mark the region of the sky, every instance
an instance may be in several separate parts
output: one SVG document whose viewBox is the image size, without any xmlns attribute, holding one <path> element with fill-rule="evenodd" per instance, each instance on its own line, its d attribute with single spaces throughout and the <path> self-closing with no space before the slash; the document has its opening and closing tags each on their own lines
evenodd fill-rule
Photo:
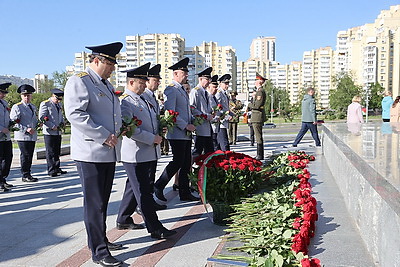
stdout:
<svg viewBox="0 0 400 267">
<path fill-rule="evenodd" d="M 400 0 L 338 0 L 332 1 L 310 0 L 282 0 L 278 1 L 256 0 L 205 0 L 201 1 L 179 0 L 170 1 L 164 0 L 142 1 L 132 0 L 0 0 L 0 75 L 12 75 L 24 78 L 33 78 L 36 73 L 51 75 L 54 71 L 65 72 L 65 66 L 73 64 L 75 52 L 87 51 L 84 46 L 97 45 L 118 41 L 125 43 L 125 35 L 142 35 L 150 33 L 178 33 L 185 39 L 187 47 L 213 41 L 222 46 L 230 45 L 235 49 L 238 60 L 247 60 L 249 56 L 249 49 L 252 39 L 262 36 L 276 36 L 276 60 L 282 64 L 301 60 L 303 52 L 327 46 L 335 48 L 337 31 L 374 22 L 382 10 L 387 10 L 391 6 L 400 4 Z"/>
</svg>

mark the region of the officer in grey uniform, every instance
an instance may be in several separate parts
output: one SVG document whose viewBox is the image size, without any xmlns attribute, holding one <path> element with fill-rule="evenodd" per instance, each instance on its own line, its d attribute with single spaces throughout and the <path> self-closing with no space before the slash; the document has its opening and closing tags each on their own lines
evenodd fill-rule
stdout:
<svg viewBox="0 0 400 267">
<path fill-rule="evenodd" d="M 35 90 L 32 86 L 27 84 L 22 84 L 16 91 L 21 94 L 22 101 L 14 105 L 13 106 L 10 113 L 10 119 L 18 123 L 15 126 L 20 130 L 14 132 L 14 138 L 18 143 L 20 151 L 20 156 L 22 179 L 23 182 L 37 182 L 39 179 L 32 177 L 31 172 L 31 168 L 33 157 L 34 152 L 35 144 L 37 140 L 37 130 L 38 126 L 37 111 L 35 106 L 31 102 L 32 98 L 32 94 Z"/>
<path fill-rule="evenodd" d="M 60 165 L 60 160 L 59 156 L 61 151 L 62 129 L 65 123 L 64 121 L 61 102 L 65 93 L 59 89 L 55 88 L 51 90 L 52 96 L 48 99 L 42 102 L 41 103 L 39 109 L 39 118 L 43 123 L 43 131 L 45 144 L 46 148 L 46 152 L 47 168 L 49 176 L 54 177 L 68 172 L 61 170 Z"/>
<path fill-rule="evenodd" d="M 130 118 L 135 117 L 142 122 L 134 131 L 133 135 L 129 138 L 125 136 L 122 141 L 121 156 L 121 160 L 128 176 L 123 197 L 121 201 L 117 219 L 117 229 L 137 229 L 131 216 L 135 210 L 136 206 L 139 205 L 148 231 L 152 238 L 161 239 L 169 237 L 176 233 L 176 231 L 166 229 L 159 220 L 157 216 L 152 193 L 152 188 L 153 184 L 152 179 L 156 171 L 157 162 L 161 154 L 159 145 L 163 139 L 158 133 L 158 123 L 156 111 L 151 105 L 142 95 L 146 88 L 147 74 L 150 64 L 150 62 L 137 68 L 126 71 L 127 73 L 127 88 L 124 94 L 120 98 L 122 116 Z"/>
<path fill-rule="evenodd" d="M 220 149 L 218 143 L 217 137 L 220 127 L 220 117 L 222 113 L 222 111 L 217 111 L 216 108 L 219 103 L 215 95 L 217 93 L 218 87 L 218 75 L 214 75 L 213 77 L 212 75 L 211 81 L 207 88 L 207 92 L 210 105 L 213 110 L 213 114 L 214 116 L 211 122 L 212 134 L 213 147 L 214 151 L 218 150 Z"/>
<path fill-rule="evenodd" d="M 4 99 L 8 92 L 7 90 L 11 83 L 4 83 L 0 85 L 0 192 L 5 192 L 9 191 L 14 186 L 6 182 L 6 178 L 7 178 L 9 174 L 13 156 L 12 149 L 12 144 L 9 126 L 10 126 L 10 109 L 7 102 Z"/>
<path fill-rule="evenodd" d="M 192 157 L 191 154 L 191 134 L 196 128 L 192 123 L 192 115 L 190 109 L 189 97 L 188 95 L 182 86 L 187 80 L 188 74 L 188 70 L 187 66 L 190 58 L 185 58 L 168 68 L 173 70 L 173 80 L 171 84 L 167 86 L 164 92 L 165 103 L 164 101 L 165 110 L 173 110 L 179 112 L 175 126 L 172 131 L 168 131 L 167 138 L 172 149 L 173 157 L 172 161 L 167 165 L 160 177 L 156 182 L 154 186 L 154 191 L 157 198 L 163 201 L 167 201 L 163 193 L 164 189 L 172 177 L 179 171 L 179 195 L 181 201 L 196 201 L 200 198 L 193 196 L 190 192 L 188 174 L 190 170 Z"/>
<path fill-rule="evenodd" d="M 226 115 L 221 119 L 220 130 L 217 136 L 218 143 L 221 150 L 224 151 L 229 151 L 230 149 L 228 135 L 229 121 L 231 118 L 231 116 L 229 112 L 230 111 L 229 102 L 228 92 L 227 91 L 229 87 L 229 83 L 231 78 L 231 74 L 225 74 L 219 78 L 219 86 L 218 90 L 216 94 L 216 97 L 218 101 L 222 106 L 222 112 Z"/>
<path fill-rule="evenodd" d="M 213 118 L 213 110 L 209 100 L 208 95 L 205 89 L 207 88 L 211 80 L 212 67 L 209 67 L 197 74 L 199 82 L 198 85 L 191 90 L 189 96 L 191 109 L 193 117 L 194 116 L 204 115 L 208 118 L 201 124 L 196 126 L 196 133 L 193 152 L 192 151 L 193 158 L 195 158 L 202 154 L 205 154 L 214 151 L 212 136 L 211 121 Z"/>
<path fill-rule="evenodd" d="M 92 253 L 92 260 L 103 266 L 120 266 L 124 263 L 111 256 L 110 250 L 122 249 L 122 245 L 110 243 L 106 236 L 106 223 L 107 209 L 115 172 L 115 163 L 120 160 L 120 143 L 117 137 L 119 135 L 122 124 L 119 100 L 111 83 L 107 80 L 115 69 L 116 57 L 123 45 L 120 41 L 110 44 L 86 47 L 93 52 L 89 57 L 89 66 L 82 72 L 69 78 L 65 87 L 65 114 L 71 125 L 71 158 L 76 161 L 77 170 L 81 180 L 84 200 L 84 220 L 88 237 L 88 245 Z"/>
</svg>

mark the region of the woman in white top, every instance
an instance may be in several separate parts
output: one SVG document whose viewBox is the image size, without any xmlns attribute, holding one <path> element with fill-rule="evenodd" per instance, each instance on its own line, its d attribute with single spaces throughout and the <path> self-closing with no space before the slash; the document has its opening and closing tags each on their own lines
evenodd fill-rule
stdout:
<svg viewBox="0 0 400 267">
<path fill-rule="evenodd" d="M 361 106 L 360 101 L 361 103 L 361 97 L 359 96 L 354 96 L 352 100 L 352 103 L 348 106 L 347 113 L 347 123 L 364 123 Z"/>
</svg>

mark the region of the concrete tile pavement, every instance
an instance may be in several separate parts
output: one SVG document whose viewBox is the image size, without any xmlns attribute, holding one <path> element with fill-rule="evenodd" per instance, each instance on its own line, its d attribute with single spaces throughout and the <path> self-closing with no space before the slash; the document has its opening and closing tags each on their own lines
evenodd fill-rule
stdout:
<svg viewBox="0 0 400 267">
<path fill-rule="evenodd" d="M 68 175 L 52 178 L 47 176 L 45 160 L 34 160 L 33 175 L 40 179 L 38 183 L 27 184 L 22 182 L 19 173 L 19 164 L 14 162 L 12 171 L 8 181 L 16 186 L 11 192 L 0 194 L 0 225 L 2 232 L 0 246 L 0 266 L 98 266 L 91 261 L 89 251 L 86 246 L 86 234 L 82 218 L 82 195 L 79 179 L 73 162 L 66 156 L 62 156 L 62 168 L 68 171 Z M 111 253 L 125 262 L 126 266 L 155 266 L 159 267 L 182 266 L 206 266 L 208 257 L 212 256 L 219 245 L 220 237 L 224 235 L 224 227 L 214 225 L 209 221 L 201 204 L 194 202 L 180 202 L 176 192 L 172 191 L 172 179 L 167 187 L 168 209 L 158 212 L 159 217 L 165 227 L 177 229 L 178 233 L 175 238 L 165 241 L 153 241 L 146 230 L 118 231 L 115 227 L 115 223 L 119 205 L 125 185 L 126 175 L 121 164 L 117 164 L 117 168 L 108 211 L 107 223 L 108 229 L 108 236 L 111 242 L 123 244 L 125 249 Z M 268 137 L 265 143 L 266 154 L 272 153 L 275 149 L 284 150 L 281 146 L 290 144 L 294 137 L 286 138 L 274 138 Z M 336 239 L 319 239 L 315 245 L 317 258 L 321 252 L 330 253 L 329 242 L 335 243 Z M 231 150 L 255 156 L 255 147 L 250 147 L 248 142 L 238 142 Z M 171 158 L 167 156 L 160 159 L 157 169 L 157 177 Z M 305 140 L 297 149 L 315 149 L 310 147 L 311 141 Z M 135 222 L 141 222 L 141 216 L 134 215 Z M 321 221 L 329 225 L 335 222 L 335 216 L 330 222 Z M 327 232 L 323 230 L 320 236 L 325 236 Z M 328 206 L 323 205 L 325 212 Z M 15 152 L 14 159 L 19 156 Z M 324 202 L 326 198 L 320 201 L 317 196 L 318 201 Z M 320 171 L 316 167 L 315 172 Z"/>
</svg>

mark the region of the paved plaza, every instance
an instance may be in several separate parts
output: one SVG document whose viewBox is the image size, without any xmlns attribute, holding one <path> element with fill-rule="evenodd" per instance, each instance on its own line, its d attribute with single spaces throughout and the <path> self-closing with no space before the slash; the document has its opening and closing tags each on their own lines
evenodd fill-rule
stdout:
<svg viewBox="0 0 400 267">
<path fill-rule="evenodd" d="M 68 171 L 67 175 L 54 178 L 47 176 L 45 160 L 34 160 L 33 175 L 40 180 L 36 183 L 23 183 L 20 179 L 18 153 L 14 149 L 15 153 L 11 174 L 8 181 L 16 186 L 11 192 L 0 194 L 0 226 L 2 230 L 0 248 L 0 266 L 99 266 L 92 262 L 90 253 L 86 245 L 86 234 L 83 221 L 82 194 L 79 178 L 72 160 L 67 156 L 62 156 L 62 168 Z M 188 267 L 207 266 L 228 266 L 206 260 L 224 248 L 221 242 L 225 227 L 212 224 L 205 213 L 204 207 L 199 202 L 181 202 L 176 192 L 172 190 L 173 179 L 166 188 L 166 193 L 168 209 L 158 212 L 159 217 L 166 228 L 177 230 L 178 234 L 169 240 L 156 241 L 150 238 L 146 230 L 120 231 L 115 228 L 116 216 L 127 176 L 121 164 L 117 164 L 115 179 L 109 205 L 107 221 L 108 231 L 107 235 L 110 241 L 124 245 L 124 249 L 111 252 L 117 258 L 124 261 L 126 266 Z M 310 246 L 310 254 L 320 259 L 325 266 L 374 266 L 366 251 L 355 227 L 347 212 L 335 183 L 330 174 L 321 151 L 312 146 L 313 143 L 307 135 L 298 148 L 316 155 L 316 161 L 310 164 L 309 168 L 313 176 L 311 180 L 318 204 L 319 220 L 317 224 L 317 233 Z M 286 146 L 294 139 L 293 135 L 274 136 L 264 135 L 266 155 L 287 150 Z M 255 156 L 255 147 L 251 147 L 248 141 L 242 141 L 231 147 L 232 150 Z M 159 162 L 157 172 L 158 177 L 172 156 L 163 156 Z M 142 222 L 141 217 L 135 213 L 134 218 L 136 223 Z"/>
</svg>

